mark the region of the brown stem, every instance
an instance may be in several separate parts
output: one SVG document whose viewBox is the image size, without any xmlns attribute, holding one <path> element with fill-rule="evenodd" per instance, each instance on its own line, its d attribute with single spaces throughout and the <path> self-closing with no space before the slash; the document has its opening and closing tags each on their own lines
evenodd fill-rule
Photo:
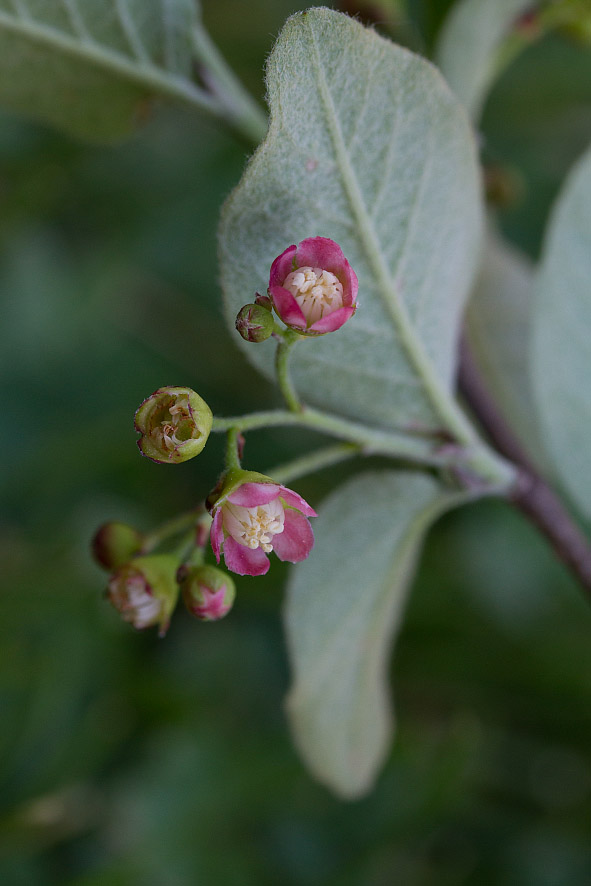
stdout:
<svg viewBox="0 0 591 886">
<path fill-rule="evenodd" d="M 557 554 L 579 581 L 587 595 L 591 598 L 591 547 L 558 496 L 538 472 L 500 413 L 483 380 L 468 346 L 464 338 L 460 350 L 459 389 L 470 409 L 498 451 L 520 468 L 510 499 L 542 533 L 547 538 Z"/>
</svg>

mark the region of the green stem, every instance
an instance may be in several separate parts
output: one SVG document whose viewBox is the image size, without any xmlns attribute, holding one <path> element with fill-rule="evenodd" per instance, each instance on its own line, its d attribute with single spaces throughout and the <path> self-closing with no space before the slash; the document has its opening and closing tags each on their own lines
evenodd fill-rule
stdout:
<svg viewBox="0 0 591 886">
<path fill-rule="evenodd" d="M 286 330 L 281 336 L 277 348 L 275 360 L 275 367 L 279 387 L 282 393 L 288 409 L 295 413 L 301 412 L 302 406 L 290 376 L 289 369 L 289 357 L 292 349 L 301 336 L 290 330 Z"/>
<path fill-rule="evenodd" d="M 466 445 L 452 445 L 443 443 L 439 440 L 393 431 L 382 430 L 327 414 L 309 407 L 304 407 L 298 412 L 282 410 L 269 411 L 229 418 L 214 418 L 212 431 L 225 432 L 231 429 L 242 432 L 270 427 L 285 426 L 300 426 L 356 444 L 363 455 L 380 455 L 413 462 L 430 467 L 448 468 L 457 471 L 466 483 L 484 484 L 490 491 L 507 492 L 513 485 L 516 475 L 514 467 L 477 438 Z"/>
<path fill-rule="evenodd" d="M 185 534 L 175 548 L 173 552 L 179 559 L 179 564 L 187 561 L 195 550 L 195 538 L 196 536 L 194 527 L 189 532 Z"/>
<path fill-rule="evenodd" d="M 393 431 L 384 431 L 324 413 L 306 406 L 300 413 L 283 410 L 270 411 L 229 418 L 215 418 L 213 424 L 213 432 L 224 432 L 231 428 L 245 432 L 275 426 L 299 426 L 347 441 L 358 446 L 361 453 L 365 455 L 382 455 L 416 461 L 429 466 L 448 466 L 457 456 L 457 452 L 453 457 L 444 450 L 439 442 Z"/>
<path fill-rule="evenodd" d="M 300 477 L 323 469 L 349 459 L 361 453 L 361 449 L 357 444 L 349 443 L 342 443 L 334 446 L 323 448 L 304 456 L 270 469 L 266 473 L 278 483 L 284 484 Z"/>
<path fill-rule="evenodd" d="M 193 29 L 193 46 L 197 59 L 203 66 L 202 76 L 221 107 L 221 114 L 227 117 L 229 123 L 240 132 L 255 148 L 267 133 L 267 118 L 263 111 L 246 90 L 224 59 L 219 50 L 203 26 Z"/>
<path fill-rule="evenodd" d="M 241 464 L 239 456 L 239 443 L 238 438 L 241 430 L 236 426 L 232 426 L 227 431 L 226 455 L 225 460 L 226 470 L 241 470 Z"/>
<path fill-rule="evenodd" d="M 149 553 L 170 537 L 177 535 L 189 528 L 194 532 L 194 528 L 203 516 L 203 508 L 184 513 L 166 522 L 156 529 L 146 535 L 142 549 L 142 553 Z"/>
<path fill-rule="evenodd" d="M 205 547 L 195 546 L 190 552 L 188 556 L 185 557 L 184 562 L 187 566 L 191 567 L 195 567 L 203 565 L 205 554 Z"/>
</svg>

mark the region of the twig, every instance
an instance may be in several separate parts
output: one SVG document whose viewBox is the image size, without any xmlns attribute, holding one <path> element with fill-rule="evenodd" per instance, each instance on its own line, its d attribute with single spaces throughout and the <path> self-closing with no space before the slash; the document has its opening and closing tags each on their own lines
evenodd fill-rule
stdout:
<svg viewBox="0 0 591 886">
<path fill-rule="evenodd" d="M 587 595 L 591 600 L 591 547 L 558 496 L 538 472 L 500 413 L 483 380 L 465 339 L 461 343 L 460 356 L 459 389 L 471 411 L 498 451 L 520 468 L 510 499 L 547 538 L 557 554 L 579 581 Z"/>
</svg>

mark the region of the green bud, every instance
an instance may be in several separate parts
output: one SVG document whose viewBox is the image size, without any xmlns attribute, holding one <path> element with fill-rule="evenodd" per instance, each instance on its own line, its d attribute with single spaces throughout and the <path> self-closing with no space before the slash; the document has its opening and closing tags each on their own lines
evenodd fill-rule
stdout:
<svg viewBox="0 0 591 886">
<path fill-rule="evenodd" d="M 134 527 L 120 522 L 113 521 L 104 524 L 97 531 L 92 541 L 92 551 L 94 558 L 99 565 L 110 571 L 117 569 L 125 564 L 141 550 L 143 542 L 143 536 Z"/>
<path fill-rule="evenodd" d="M 267 307 L 257 304 L 246 304 L 239 312 L 236 318 L 236 328 L 244 340 L 251 342 L 259 343 L 267 339 L 272 335 L 275 325 L 273 317 Z"/>
<path fill-rule="evenodd" d="M 231 577 L 220 569 L 212 566 L 199 566 L 180 570 L 181 590 L 184 602 L 189 612 L 198 619 L 204 621 L 215 621 L 221 619 L 231 610 L 235 597 L 235 585 Z"/>
<path fill-rule="evenodd" d="M 142 629 L 159 624 L 159 633 L 162 637 L 167 631 L 171 615 L 176 605 L 179 590 L 176 578 L 178 559 L 172 555 L 164 554 L 156 554 L 137 557 L 117 570 L 110 579 L 107 590 L 107 597 L 123 618 L 137 629 Z"/>
<path fill-rule="evenodd" d="M 211 430 L 213 418 L 210 408 L 200 396 L 190 388 L 169 386 L 157 390 L 140 405 L 135 416 L 135 428 L 141 435 L 137 443 L 141 453 L 157 463 L 181 463 L 197 455 L 203 450 Z"/>
</svg>

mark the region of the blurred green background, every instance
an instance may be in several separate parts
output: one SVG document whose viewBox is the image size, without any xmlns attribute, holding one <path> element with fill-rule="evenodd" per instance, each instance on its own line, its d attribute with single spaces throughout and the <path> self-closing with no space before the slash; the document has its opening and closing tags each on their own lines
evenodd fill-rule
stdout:
<svg viewBox="0 0 591 886">
<path fill-rule="evenodd" d="M 339 886 L 587 886 L 591 881 L 591 612 L 574 584 L 530 527 L 501 503 L 479 504 L 445 518 L 431 534 L 396 653 L 394 686 L 399 736 L 373 794 L 357 803 L 341 804 L 308 777 L 291 746 L 281 703 L 289 680 L 279 612 L 285 573 L 276 563 L 266 580 L 241 579 L 234 613 L 219 625 L 199 625 L 179 610 L 166 640 L 131 630 L 101 597 L 105 576 L 91 563 L 87 544 L 99 522 L 123 518 L 147 529 L 204 498 L 221 467 L 221 440 L 213 439 L 198 460 L 173 468 L 141 459 L 134 444 L 132 413 L 144 397 L 161 384 L 191 384 L 220 415 L 274 405 L 275 393 L 246 365 L 222 322 L 214 251 L 219 206 L 241 175 L 249 148 L 211 123 L 179 110 L 160 109 L 130 143 L 110 148 L 90 147 L 8 114 L 0 115 L 0 242 L 2 433 L 0 728 L 0 882 L 9 886 L 241 886 L 335 884 Z M 519 172 L 522 193 L 501 215 L 506 235 L 537 256 L 547 212 L 567 168 L 591 140 L 591 53 L 555 36 L 531 48 L 504 74 L 488 104 L 481 132 L 485 158 Z M 211 32 L 250 88 L 261 97 L 263 62 L 285 17 L 300 6 L 283 0 L 204 0 L 204 15 Z M 264 468 L 301 451 L 312 437 L 275 430 L 248 440 L 248 465 Z M 398 31 L 412 46 L 428 51 L 449 2 L 411 2 L 412 22 Z M 298 489 L 316 504 L 339 476 L 336 471 L 301 482 Z"/>
</svg>

